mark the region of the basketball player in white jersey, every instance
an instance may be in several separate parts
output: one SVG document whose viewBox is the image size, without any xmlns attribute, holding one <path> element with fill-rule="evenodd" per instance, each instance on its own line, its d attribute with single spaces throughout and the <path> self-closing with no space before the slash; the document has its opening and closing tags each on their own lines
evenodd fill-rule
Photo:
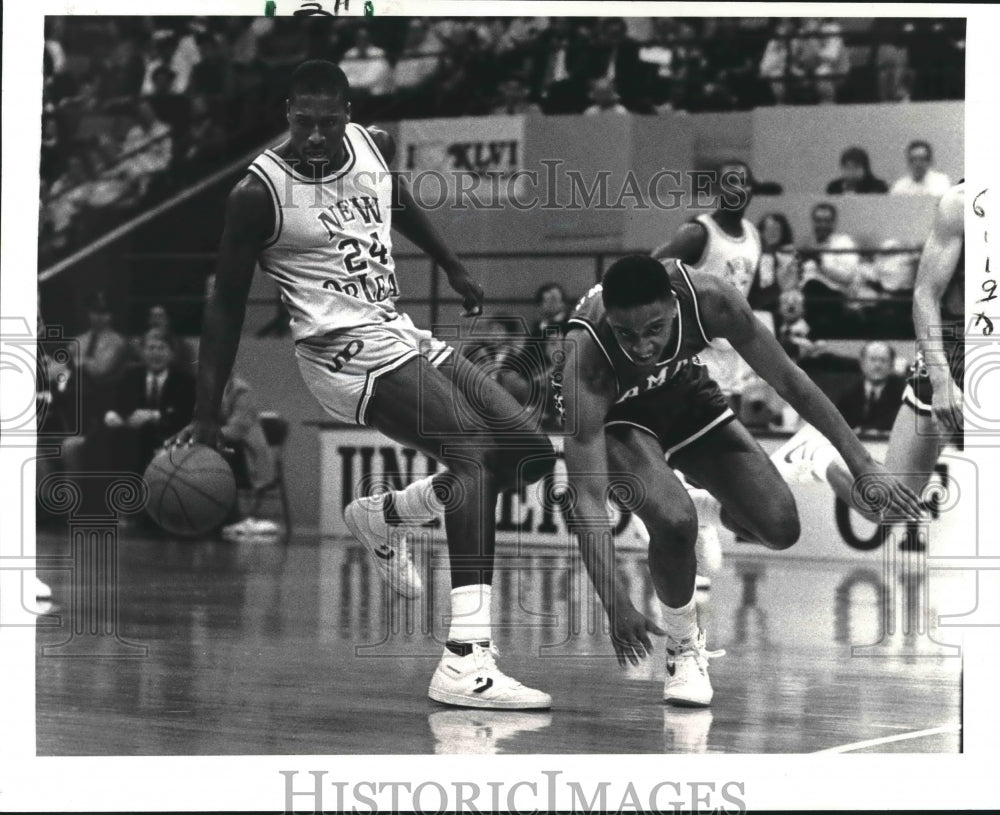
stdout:
<svg viewBox="0 0 1000 815">
<path fill-rule="evenodd" d="M 888 443 L 885 465 L 919 495 L 925 486 L 943 447 L 949 443 L 962 444 L 964 388 L 964 219 L 965 197 L 964 183 L 960 182 L 949 190 L 939 202 L 932 228 L 923 248 L 916 279 L 913 300 L 913 320 L 919 350 Z M 811 426 L 806 426 L 771 457 L 787 480 L 828 481 L 839 498 L 850 506 L 853 481 L 840 458 Z"/>
<path fill-rule="evenodd" d="M 672 239 L 653 253 L 656 258 L 676 257 L 695 272 L 706 273 L 731 283 L 748 299 L 757 276 L 762 250 L 760 237 L 756 228 L 744 215 L 751 198 L 750 171 L 745 162 L 731 161 L 719 165 L 717 180 L 718 205 L 713 212 L 700 215 L 682 226 Z M 752 372 L 728 341 L 718 339 L 698 355 L 724 395 L 731 400 L 741 392 Z"/>
<path fill-rule="evenodd" d="M 755 225 L 743 216 L 752 197 L 750 169 L 743 161 L 726 161 L 718 166 L 715 189 L 719 203 L 713 212 L 700 215 L 681 226 L 673 238 L 652 253 L 656 259 L 677 258 L 695 273 L 705 273 L 730 283 L 748 300 L 756 281 L 762 252 L 761 240 Z M 739 395 L 756 375 L 727 339 L 716 338 L 697 355 L 730 404 L 738 403 Z M 722 557 L 717 528 L 709 519 L 718 514 L 719 504 L 706 490 L 696 488 L 688 490 L 699 514 L 698 557 L 698 588 L 707 588 L 710 584 L 710 575 L 720 568 Z"/>
<path fill-rule="evenodd" d="M 302 64 L 292 74 L 287 105 L 288 139 L 256 158 L 229 196 L 218 256 L 215 289 L 207 303 L 201 344 L 195 419 L 173 442 L 220 446 L 218 407 L 237 352 L 249 288 L 257 264 L 276 281 L 289 312 L 298 365 L 308 387 L 330 415 L 342 422 L 373 427 L 401 444 L 419 449 L 448 466 L 423 499 L 444 512 L 452 576 L 451 623 L 446 648 L 428 689 L 431 698 L 447 704 L 499 709 L 550 708 L 550 695 L 521 685 L 498 670 L 492 636 L 490 606 L 495 540 L 495 508 L 498 491 L 540 478 L 554 463 L 553 447 L 544 435 L 516 424 L 523 411 L 511 396 L 429 332 L 418 329 L 394 305 L 400 291 L 392 258 L 392 226 L 437 261 L 464 302 L 466 316 L 481 313 L 483 291 L 435 231 L 402 179 L 389 172 L 395 145 L 386 133 L 351 123 L 348 80 L 337 65 L 317 59 Z M 404 594 L 420 591 L 420 579 L 407 552 L 397 541 L 375 534 L 386 530 L 380 518 L 356 519 L 360 536 L 391 583 Z"/>
</svg>

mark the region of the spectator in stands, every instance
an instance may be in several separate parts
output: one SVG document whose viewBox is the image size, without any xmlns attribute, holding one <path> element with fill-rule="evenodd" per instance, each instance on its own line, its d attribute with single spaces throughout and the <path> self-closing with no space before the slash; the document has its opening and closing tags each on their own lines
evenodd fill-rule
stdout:
<svg viewBox="0 0 1000 815">
<path fill-rule="evenodd" d="M 142 87 L 142 95 L 147 96 L 153 92 L 153 74 L 158 67 L 167 66 L 174 72 L 172 91 L 179 93 L 186 92 L 192 70 L 200 57 L 193 37 L 186 35 L 181 39 L 173 29 L 159 29 L 153 33 L 153 53 L 146 65 L 146 71 Z"/>
<path fill-rule="evenodd" d="M 206 169 L 227 156 L 228 132 L 222 121 L 222 115 L 217 106 L 211 106 L 205 97 L 196 96 L 191 99 L 192 119 L 189 137 L 189 144 L 185 157 L 189 177 L 197 177 Z"/>
<path fill-rule="evenodd" d="M 80 211 L 89 204 L 91 193 L 90 184 L 91 174 L 84 157 L 77 155 L 70 155 L 66 159 L 64 172 L 56 179 L 49 189 L 47 199 L 44 203 L 47 220 L 51 227 L 51 238 L 60 246 L 71 242 L 72 229 L 74 221 Z"/>
<path fill-rule="evenodd" d="M 584 110 L 584 115 L 613 114 L 624 114 L 629 112 L 621 102 L 613 82 L 605 78 L 595 80 L 591 83 L 590 98 L 592 104 Z"/>
<path fill-rule="evenodd" d="M 191 101 L 189 95 L 177 93 L 172 90 L 174 83 L 174 71 L 166 66 L 159 66 L 154 71 L 152 77 L 153 91 L 146 99 L 156 118 L 168 126 L 173 142 L 181 153 L 186 149 L 191 120 Z"/>
<path fill-rule="evenodd" d="M 273 482 L 276 475 L 274 455 L 263 433 L 258 408 L 251 387 L 245 380 L 234 374 L 227 381 L 220 406 L 219 420 L 222 438 L 233 452 L 225 454 L 236 475 L 238 484 L 246 484 L 250 487 L 254 500 L 248 514 L 239 521 L 234 520 L 222 529 L 222 536 L 229 539 L 243 539 L 248 537 L 273 535 L 280 532 L 280 527 L 272 521 L 255 517 L 259 495 L 263 489 Z"/>
<path fill-rule="evenodd" d="M 541 32 L 545 30 L 548 24 L 547 17 L 516 17 L 506 19 L 507 27 L 496 44 L 495 53 L 502 72 L 506 75 L 515 75 L 527 79 L 531 72 L 531 54 L 533 46 Z"/>
<path fill-rule="evenodd" d="M 548 28 L 538 38 L 533 61 L 533 86 L 545 112 L 549 114 L 562 114 L 581 111 L 585 105 L 586 93 L 587 42 L 583 40 L 570 18 L 552 17 Z"/>
<path fill-rule="evenodd" d="M 675 67 L 675 44 L 677 20 L 671 17 L 658 17 L 651 20 L 651 35 L 650 40 L 639 47 L 638 57 L 645 70 L 644 82 L 650 103 L 655 107 L 669 102 Z"/>
<path fill-rule="evenodd" d="M 439 57 L 443 49 L 442 43 L 429 29 L 426 19 L 412 16 L 409 20 L 403 50 L 395 66 L 393 84 L 395 89 L 411 89 L 424 86 L 436 71 Z"/>
<path fill-rule="evenodd" d="M 821 341 L 814 342 L 811 338 L 811 329 L 804 316 L 805 302 L 802 292 L 796 289 L 790 289 L 780 294 L 776 336 L 790 358 L 798 362 L 813 356 L 825 349 L 825 344 Z"/>
<path fill-rule="evenodd" d="M 821 103 L 832 103 L 836 101 L 837 90 L 843 83 L 850 68 L 850 63 L 839 23 L 831 19 L 806 18 L 802 23 L 799 42 L 802 48 L 800 58 L 813 82 L 817 99 Z"/>
<path fill-rule="evenodd" d="M 863 148 L 855 146 L 843 151 L 840 158 L 841 177 L 830 182 L 826 189 L 827 194 L 838 194 L 853 193 L 857 194 L 884 193 L 888 192 L 888 187 L 885 181 L 874 176 L 871 170 L 869 156 Z"/>
<path fill-rule="evenodd" d="M 849 425 L 857 431 L 890 431 L 900 407 L 905 381 L 894 374 L 895 350 L 883 341 L 869 341 L 863 347 L 859 357 L 860 375 L 857 381 L 847 388 L 835 403 Z"/>
<path fill-rule="evenodd" d="M 105 294 L 97 290 L 88 301 L 87 308 L 88 330 L 78 336 L 70 347 L 74 356 L 74 364 L 79 374 L 83 413 L 82 426 L 86 428 L 95 424 L 102 405 L 109 399 L 114 387 L 134 358 L 127 340 L 113 328 L 111 310 Z"/>
<path fill-rule="evenodd" d="M 126 105 L 133 103 L 142 91 L 147 70 L 136 40 L 131 37 L 124 37 L 117 42 L 102 72 L 99 84 L 99 94 L 102 100 L 102 105 L 105 110 L 112 111 Z M 158 64 L 151 69 L 163 66 L 169 69 L 169 65 Z M 171 87 L 176 77 L 172 74 Z"/>
<path fill-rule="evenodd" d="M 899 240 L 887 239 L 880 246 L 873 265 L 874 285 L 878 288 L 880 299 L 877 311 L 873 316 L 875 320 L 868 335 L 872 337 L 895 337 L 912 336 L 912 298 L 920 252 L 912 250 L 906 251 Z"/>
<path fill-rule="evenodd" d="M 619 17 L 609 17 L 600 19 L 589 54 L 591 64 L 588 72 L 591 78 L 608 81 L 620 97 L 624 98 L 629 104 L 634 104 L 641 92 L 640 83 L 641 65 L 639 61 L 639 45 L 628 36 L 625 21 Z"/>
<path fill-rule="evenodd" d="M 888 294 L 911 294 L 914 288 L 917 267 L 920 251 L 905 249 L 900 241 L 895 239 L 886 239 L 880 246 L 875 265 L 879 289 Z"/>
<path fill-rule="evenodd" d="M 789 99 L 789 82 L 792 77 L 801 75 L 801 70 L 794 66 L 791 58 L 792 48 L 792 36 L 796 33 L 797 23 L 793 18 L 780 18 L 774 32 L 772 39 L 768 42 L 760 62 L 759 73 L 761 78 L 769 83 L 775 104 L 782 105 Z"/>
<path fill-rule="evenodd" d="M 148 309 L 145 329 L 142 334 L 132 338 L 131 343 L 137 358 L 141 358 L 146 336 L 149 331 L 157 330 L 173 338 L 174 342 L 173 366 L 179 370 L 194 375 L 196 371 L 195 367 L 196 351 L 188 341 L 174 332 L 172 319 L 169 312 L 163 304 L 155 304 Z"/>
<path fill-rule="evenodd" d="M 125 175 L 137 184 L 140 196 L 145 196 L 153 182 L 169 168 L 173 152 L 169 126 L 158 118 L 148 101 L 141 101 L 135 108 L 136 119 L 134 124 L 128 131 L 122 146 L 122 158 L 121 165 L 124 169 Z"/>
<path fill-rule="evenodd" d="M 112 468 L 142 474 L 158 448 L 170 437 L 181 430 L 192 418 L 195 400 L 195 381 L 192 375 L 174 368 L 174 339 L 161 329 L 151 329 L 144 337 L 141 365 L 128 369 L 117 384 L 110 405 L 103 418 L 103 429 L 94 439 L 95 445 L 106 458 L 105 463 Z"/>
<path fill-rule="evenodd" d="M 60 136 L 60 130 L 57 118 L 51 114 L 45 114 L 42 119 L 40 177 L 48 184 L 52 184 L 59 176 L 63 168 L 66 150 L 66 146 Z"/>
<path fill-rule="evenodd" d="M 702 44 L 699 40 L 699 33 L 692 21 L 680 21 L 676 27 L 673 65 L 673 75 L 669 105 L 669 109 L 677 111 L 691 111 L 699 108 L 701 101 L 700 93 L 704 85 L 709 68 Z"/>
<path fill-rule="evenodd" d="M 558 283 L 553 281 L 543 284 L 535 292 L 535 303 L 541 318 L 533 325 L 531 333 L 533 337 L 542 338 L 546 336 L 546 330 L 550 328 L 556 328 L 561 335 L 565 330 L 571 309 L 564 288 Z"/>
<path fill-rule="evenodd" d="M 212 100 L 223 101 L 230 94 L 234 84 L 231 61 L 222 44 L 215 34 L 208 31 L 201 31 L 196 34 L 195 39 L 199 57 L 198 62 L 193 66 L 187 91 L 191 94 L 203 95 Z"/>
<path fill-rule="evenodd" d="M 905 30 L 908 22 L 905 18 L 875 17 L 869 32 L 871 39 L 871 55 L 868 62 L 875 67 L 877 85 L 875 99 L 882 102 L 892 102 L 908 100 L 912 78 L 907 67 L 908 59 Z"/>
<path fill-rule="evenodd" d="M 227 44 L 226 48 L 237 72 L 248 69 L 257 63 L 259 58 L 259 47 L 260 39 L 270 33 L 274 26 L 274 17 L 259 17 L 253 18 L 232 16 L 225 18 L 226 28 L 223 35 Z"/>
<path fill-rule="evenodd" d="M 845 298 L 854 286 L 859 259 L 856 242 L 850 236 L 836 232 L 838 213 L 832 204 L 821 202 L 814 206 L 811 215 L 813 231 L 813 244 L 805 255 L 802 267 L 803 275 L 802 291 L 805 298 L 805 316 L 814 333 L 825 335 L 832 330 L 836 330 L 844 318 Z"/>
<path fill-rule="evenodd" d="M 105 147 L 95 147 L 88 151 L 89 162 L 93 169 L 93 179 L 89 185 L 89 192 L 84 212 L 88 228 L 95 232 L 99 232 L 128 212 L 140 199 L 142 187 L 139 176 L 134 172 L 129 163 L 130 159 L 123 158 L 115 164 L 107 158 L 107 150 L 116 148 L 112 142 Z"/>
<path fill-rule="evenodd" d="M 946 174 L 932 168 L 933 160 L 933 152 L 930 144 L 922 140 L 913 140 L 906 148 L 906 158 L 908 173 L 893 183 L 890 192 L 894 194 L 925 195 L 941 196 L 951 187 L 951 181 Z"/>
<path fill-rule="evenodd" d="M 757 229 L 761 239 L 761 248 L 762 252 L 758 274 L 759 284 L 763 289 L 775 284 L 781 292 L 799 287 L 800 263 L 795 249 L 792 229 L 786 217 L 780 213 L 767 213 L 757 222 Z"/>
<path fill-rule="evenodd" d="M 354 45 L 345 52 L 340 64 L 349 81 L 353 99 L 359 94 L 377 97 L 385 95 L 389 90 L 392 73 L 383 49 L 372 44 L 370 32 L 365 26 L 355 30 Z"/>
<path fill-rule="evenodd" d="M 49 63 L 54 74 L 60 74 L 65 70 L 66 62 L 65 51 L 60 40 L 64 33 L 65 21 L 55 17 L 46 17 L 44 21 L 44 50 L 45 58 Z"/>
<path fill-rule="evenodd" d="M 311 17 L 305 19 L 306 27 L 306 59 L 312 60 L 317 59 L 339 63 L 343 57 L 346 48 L 341 38 L 341 29 L 336 18 L 316 17 Z"/>
<path fill-rule="evenodd" d="M 541 113 L 541 108 L 536 104 L 530 101 L 530 92 L 526 85 L 518 78 L 510 78 L 500 84 L 500 102 L 492 111 L 494 115 L 516 115 L 530 113 Z"/>
</svg>

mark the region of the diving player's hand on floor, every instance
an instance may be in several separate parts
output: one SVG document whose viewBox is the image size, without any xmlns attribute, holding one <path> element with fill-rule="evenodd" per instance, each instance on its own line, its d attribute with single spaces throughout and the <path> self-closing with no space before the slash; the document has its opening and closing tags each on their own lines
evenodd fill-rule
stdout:
<svg viewBox="0 0 1000 815">
<path fill-rule="evenodd" d="M 624 667 L 628 661 L 633 665 L 638 665 L 642 659 L 651 654 L 653 649 L 649 634 L 663 636 L 667 633 L 642 614 L 627 600 L 609 607 L 607 611 L 611 625 L 611 634 L 612 642 L 619 665 Z"/>
<path fill-rule="evenodd" d="M 913 490 L 895 475 L 888 472 L 882 463 L 873 462 L 855 478 L 852 499 L 866 511 L 873 512 L 896 519 L 918 520 L 924 512 L 920 499 Z"/>
<path fill-rule="evenodd" d="M 948 386 L 944 388 L 934 387 L 932 398 L 932 407 L 936 423 L 945 433 L 961 433 L 963 429 L 963 418 L 964 396 L 963 391 L 949 378 Z"/>
</svg>

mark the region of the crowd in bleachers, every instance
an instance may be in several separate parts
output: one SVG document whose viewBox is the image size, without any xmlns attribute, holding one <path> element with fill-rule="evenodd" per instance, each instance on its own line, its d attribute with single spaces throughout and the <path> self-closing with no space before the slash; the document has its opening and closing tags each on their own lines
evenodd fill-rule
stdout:
<svg viewBox="0 0 1000 815">
<path fill-rule="evenodd" d="M 266 17 L 262 18 L 48 17 L 44 55 L 44 105 L 42 129 L 40 247 L 43 265 L 120 222 L 127 215 L 281 131 L 284 125 L 283 101 L 288 73 L 305 58 L 337 60 L 351 79 L 355 117 L 360 121 L 534 112 L 543 114 L 739 110 L 764 105 L 961 98 L 964 91 L 964 21 L 905 19 L 864 20 L 737 18 L 448 18 Z"/>
</svg>

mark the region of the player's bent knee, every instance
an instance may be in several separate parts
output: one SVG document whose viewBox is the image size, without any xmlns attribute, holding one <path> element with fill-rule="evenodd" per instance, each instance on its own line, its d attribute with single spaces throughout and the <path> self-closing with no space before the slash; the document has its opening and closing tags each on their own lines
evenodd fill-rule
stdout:
<svg viewBox="0 0 1000 815">
<path fill-rule="evenodd" d="M 489 466 L 506 488 L 536 483 L 547 475 L 553 472 L 557 458 L 553 445 L 545 435 L 526 439 L 499 439 L 495 449 L 491 455 Z"/>
<path fill-rule="evenodd" d="M 697 539 L 698 531 L 698 521 L 695 509 L 692 505 L 688 508 L 674 508 L 669 512 L 658 510 L 652 513 L 639 514 L 649 533 L 651 549 L 661 547 L 665 550 L 676 552 L 678 548 L 693 548 Z"/>
<path fill-rule="evenodd" d="M 769 548 L 780 550 L 788 549 L 797 543 L 801 535 L 801 525 L 797 512 L 793 506 L 792 511 L 783 513 L 775 522 L 770 525 L 766 542 Z"/>
</svg>

